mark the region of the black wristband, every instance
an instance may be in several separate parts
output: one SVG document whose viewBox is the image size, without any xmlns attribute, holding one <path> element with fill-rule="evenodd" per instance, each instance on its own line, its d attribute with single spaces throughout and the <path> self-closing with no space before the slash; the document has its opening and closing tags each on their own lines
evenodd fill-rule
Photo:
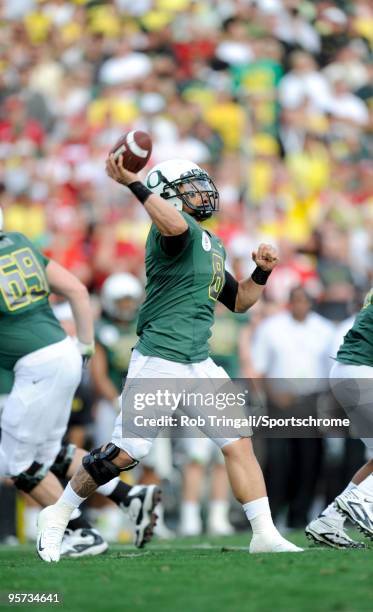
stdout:
<svg viewBox="0 0 373 612">
<path fill-rule="evenodd" d="M 152 193 L 143 183 L 139 181 L 135 181 L 127 186 L 136 197 L 143 205 Z"/>
<path fill-rule="evenodd" d="M 265 285 L 271 273 L 271 271 L 266 271 L 257 266 L 253 273 L 252 272 L 251 278 L 255 283 L 261 285 Z"/>
</svg>

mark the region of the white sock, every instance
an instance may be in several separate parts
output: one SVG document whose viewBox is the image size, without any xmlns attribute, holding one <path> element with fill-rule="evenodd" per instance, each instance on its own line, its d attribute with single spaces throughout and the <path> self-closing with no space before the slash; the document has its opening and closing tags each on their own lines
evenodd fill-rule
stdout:
<svg viewBox="0 0 373 612">
<path fill-rule="evenodd" d="M 104 484 L 99 486 L 96 491 L 96 492 L 101 494 L 104 496 L 108 497 L 114 490 L 116 488 L 119 481 L 119 478 L 117 477 Z"/>
<path fill-rule="evenodd" d="M 337 506 L 334 500 L 333 500 L 321 514 L 321 516 L 323 516 L 331 518 L 337 520 L 343 524 L 345 521 L 346 517 L 342 516 L 337 510 Z M 341 494 L 345 493 L 346 492 L 355 488 L 357 486 L 352 482 L 350 482 L 346 487 Z"/>
<path fill-rule="evenodd" d="M 373 498 L 373 474 L 370 474 L 367 478 L 362 481 L 357 487 L 358 491 L 369 497 L 369 498 Z"/>
<path fill-rule="evenodd" d="M 209 520 L 228 520 L 229 504 L 226 500 L 212 500 L 209 505 Z"/>
<path fill-rule="evenodd" d="M 255 535 L 277 531 L 272 519 L 268 497 L 263 497 L 247 503 L 242 506 L 247 517 L 252 526 L 253 535 Z"/>
<path fill-rule="evenodd" d="M 66 505 L 66 506 L 70 507 L 71 511 L 79 507 L 80 505 L 86 498 L 83 498 L 76 494 L 72 488 L 69 481 L 66 487 L 62 494 L 57 503 Z"/>
<path fill-rule="evenodd" d="M 323 516 L 333 518 L 337 518 L 338 512 L 336 509 L 337 507 L 335 501 L 333 500 L 321 513 L 320 515 Z"/>
<path fill-rule="evenodd" d="M 192 520 L 193 522 L 201 520 L 200 515 L 200 505 L 198 502 L 184 501 L 181 506 L 181 518 L 183 522 L 187 523 Z"/>
<path fill-rule="evenodd" d="M 345 517 L 340 514 L 337 509 L 337 506 L 335 501 L 334 501 L 329 504 L 326 509 L 322 511 L 320 516 L 327 517 L 332 519 L 337 520 L 342 523 L 344 523 Z"/>
</svg>

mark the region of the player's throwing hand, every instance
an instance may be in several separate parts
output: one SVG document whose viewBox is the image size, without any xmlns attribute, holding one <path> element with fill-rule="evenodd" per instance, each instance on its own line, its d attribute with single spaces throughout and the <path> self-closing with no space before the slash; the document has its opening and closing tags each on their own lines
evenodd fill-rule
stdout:
<svg viewBox="0 0 373 612">
<path fill-rule="evenodd" d="M 275 248 L 270 245 L 261 243 L 256 251 L 252 251 L 252 258 L 255 263 L 259 267 L 263 270 L 269 272 L 273 270 L 279 261 L 277 251 Z"/>
<path fill-rule="evenodd" d="M 138 175 L 134 173 L 129 171 L 124 167 L 123 162 L 123 157 L 121 154 L 116 161 L 113 154 L 110 154 L 106 161 L 106 172 L 108 176 L 117 182 L 124 185 L 128 185 L 139 180 Z"/>
</svg>

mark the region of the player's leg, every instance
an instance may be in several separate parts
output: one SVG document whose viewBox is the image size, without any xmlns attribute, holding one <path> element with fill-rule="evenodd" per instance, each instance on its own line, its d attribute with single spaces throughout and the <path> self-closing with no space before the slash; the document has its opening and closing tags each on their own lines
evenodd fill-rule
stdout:
<svg viewBox="0 0 373 612">
<path fill-rule="evenodd" d="M 323 544 L 335 548 L 364 548 L 364 544 L 353 539 L 349 536 L 345 528 L 345 523 L 346 515 L 341 514 L 338 506 L 336 500 L 333 500 L 320 514 L 317 518 L 310 522 L 306 527 L 305 532 L 308 538 L 317 544 Z M 373 473 L 373 459 L 371 459 L 357 471 L 350 482 L 339 496 L 342 500 L 348 492 L 357 488 L 367 477 Z"/>
<path fill-rule="evenodd" d="M 347 517 L 352 521 L 365 536 L 373 540 L 373 459 L 370 459 L 357 473 L 354 477 L 351 484 L 352 486 L 348 487 L 336 498 L 335 502 L 338 509 L 342 514 L 344 518 Z M 373 457 L 373 438 L 363 439 L 367 446 L 369 457 Z"/>
<path fill-rule="evenodd" d="M 27 494 L 42 507 L 55 503 L 61 495 L 63 489 L 59 481 L 38 456 L 39 452 L 39 445 L 34 444 L 38 436 L 29 439 L 28 432 L 32 432 L 37 419 L 39 430 L 42 426 L 45 408 L 42 401 L 38 401 L 38 406 L 26 412 L 25 418 L 17 425 L 17 411 L 20 410 L 23 415 L 22 399 L 18 394 L 19 384 L 24 392 L 23 401 L 28 402 L 27 386 L 31 383 L 20 372 L 16 378 L 16 386 L 5 411 L 5 425 L 6 431 L 3 431 L 0 447 L 0 454 L 5 459 L 0 464 L 0 472 L 11 476 L 17 489 Z M 61 554 L 65 556 L 75 556 L 77 549 L 80 556 L 100 554 L 107 549 L 107 544 L 96 531 L 92 529 L 91 525 L 81 517 L 74 517 L 67 525 L 67 530 L 64 534 L 62 543 Z M 15 422 L 15 427 L 11 429 L 10 424 L 13 418 Z M 30 420 L 34 415 L 36 420 L 32 424 Z M 11 413 L 11 418 L 7 418 L 9 409 Z M 31 397 L 33 392 L 31 387 Z"/>
<path fill-rule="evenodd" d="M 202 534 L 201 504 L 200 502 L 205 471 L 209 458 L 211 441 L 207 438 L 186 438 L 182 440 L 185 456 L 185 463 L 183 467 L 183 481 L 182 498 L 180 512 L 180 521 L 179 530 L 181 535 L 186 536 L 194 536 Z"/>
<path fill-rule="evenodd" d="M 95 530 L 83 515 L 78 507 L 72 514 L 70 519 L 66 527 L 63 545 L 61 549 L 61 555 L 75 557 L 98 554 L 107 550 L 108 546 L 96 528 Z M 60 448 L 50 469 L 59 482 L 65 483 L 71 477 L 74 463 L 80 462 L 81 458 L 88 453 L 80 449 L 76 449 L 75 445 L 71 444 L 63 443 Z M 63 486 L 58 494 L 48 505 L 52 505 L 56 503 L 63 492 Z M 45 449 L 48 455 L 49 450 Z M 60 427 L 64 427 L 63 422 Z"/>
<path fill-rule="evenodd" d="M 128 506 L 129 502 L 128 495 L 133 487 L 130 485 L 122 481 L 119 477 L 116 477 L 104 484 L 97 487 L 96 492 L 111 500 L 122 509 Z M 73 447 L 73 445 L 63 445 L 60 452 L 60 456 L 68 454 L 72 456 L 67 467 L 66 462 L 63 458 L 61 463 L 64 463 L 65 467 L 63 471 L 59 468 L 57 473 L 54 466 L 51 468 L 60 478 L 64 478 L 68 480 L 72 479 L 77 470 L 81 467 L 84 457 L 89 456 L 88 452 L 82 449 Z"/>
<path fill-rule="evenodd" d="M 112 442 L 92 451 L 84 457 L 82 462 L 63 492 L 57 503 L 43 510 L 39 516 L 39 541 L 50 542 L 42 558 L 47 562 L 58 561 L 60 557 L 60 545 L 64 531 L 73 511 L 80 506 L 82 502 L 95 492 L 99 486 L 105 485 L 114 478 L 118 477 L 122 471 L 135 467 L 142 458 L 146 456 L 156 435 L 153 427 L 151 439 L 138 437 L 138 430 L 134 433 L 126 432 L 130 437 L 124 437 L 123 422 L 126 405 L 132 410 L 134 403 L 134 393 L 139 389 L 134 381 L 136 374 L 140 372 L 148 359 L 139 353 L 132 357 L 128 376 L 122 400 L 122 410 L 117 418 L 113 433 Z M 153 511 L 159 500 L 160 492 L 156 486 L 153 490 L 146 490 L 143 507 L 147 510 L 144 514 L 134 517 L 136 525 L 135 531 L 136 542 L 139 546 L 144 544 L 146 537 L 146 530 L 152 528 L 151 522 L 155 519 Z"/>
<path fill-rule="evenodd" d="M 233 529 L 228 519 L 229 504 L 228 500 L 229 492 L 229 483 L 222 454 L 216 446 L 210 439 L 205 437 L 193 438 L 187 438 L 182 441 L 186 457 L 186 462 L 183 468 L 183 488 L 180 518 L 180 531 L 181 535 L 189 536 L 198 535 L 202 532 L 201 507 L 200 501 L 203 488 L 203 481 L 207 472 L 208 465 L 211 465 L 210 485 L 207 522 L 207 531 L 212 535 L 227 535 L 232 533 Z"/>
<path fill-rule="evenodd" d="M 18 489 L 27 492 L 30 497 L 41 506 L 44 507 L 54 503 L 60 496 L 63 490 L 61 483 L 49 470 L 42 479 L 32 488 L 26 488 L 28 489 L 21 488 L 20 477 L 15 482 Z M 33 483 L 29 482 L 29 487 L 31 487 Z"/>
<path fill-rule="evenodd" d="M 253 535 L 250 545 L 250 552 L 299 552 L 303 550 L 283 538 L 274 525 L 271 514 L 263 473 L 255 455 L 250 437 L 229 437 L 225 435 L 228 430 L 220 427 L 207 428 L 204 430 L 222 450 L 229 480 L 234 496 L 242 505 L 245 513 L 252 527 Z M 215 397 L 220 393 L 230 392 L 234 394 L 237 390 L 222 367 L 217 366 L 210 358 L 199 364 L 194 364 L 195 375 L 199 380 L 198 391 L 206 391 L 206 386 L 201 379 L 210 379 L 209 391 L 214 386 Z M 235 404 L 229 408 L 229 416 L 241 418 L 245 416 L 239 405 Z M 248 429 L 244 436 L 252 435 Z"/>
<path fill-rule="evenodd" d="M 230 497 L 229 483 L 223 457 L 215 445 L 210 441 L 213 447 L 213 452 L 212 456 L 213 460 L 211 478 L 210 497 L 207 527 L 208 532 L 213 535 L 227 535 L 232 534 L 234 530 L 229 520 L 229 495 Z"/>
<path fill-rule="evenodd" d="M 253 536 L 250 545 L 250 552 L 254 553 L 263 552 L 297 552 L 302 550 L 282 537 L 274 525 L 272 518 L 262 471 L 255 456 L 250 437 L 240 439 L 220 441 L 230 483 L 235 497 L 241 503 L 252 528 Z"/>
<path fill-rule="evenodd" d="M 72 516 L 66 527 L 61 548 L 61 556 L 71 557 L 90 556 L 101 554 L 107 550 L 108 546 L 97 530 L 93 529 L 92 525 L 82 516 L 78 509 Z M 45 474 L 44 470 L 42 480 L 38 480 L 37 472 L 32 478 L 29 470 L 24 474 L 20 475 L 15 481 L 17 488 L 25 492 L 42 507 L 46 507 L 57 502 L 63 491 L 63 487 L 57 477 L 50 470 Z"/>
<path fill-rule="evenodd" d="M 368 366 L 353 366 L 340 363 L 335 363 L 330 373 L 330 384 L 333 395 L 349 416 L 352 428 L 359 436 L 368 436 L 361 439 L 367 447 L 368 458 L 372 460 L 373 454 L 373 368 Z M 355 487 L 355 482 L 336 498 L 336 504 L 339 510 L 346 516 L 368 537 L 373 538 L 373 474 L 366 476 L 368 465 L 357 475 L 357 479 L 363 478 Z"/>
<path fill-rule="evenodd" d="M 41 387 L 35 399 L 40 415 L 40 423 L 36 426 L 38 433 L 36 442 L 35 460 L 48 469 L 52 466 L 60 450 L 62 438 L 65 432 L 70 414 L 72 400 L 76 389 L 80 381 L 82 362 L 81 357 L 75 345 L 69 337 L 61 342 L 38 351 L 17 363 L 15 370 L 29 380 L 34 369 Z M 69 545 L 63 545 L 62 552 L 73 556 L 78 550 L 80 555 L 89 554 L 98 554 L 107 549 L 107 544 L 101 537 L 79 514 L 75 513 L 66 524 L 62 536 L 67 528 L 70 540 Z M 37 537 L 37 548 L 39 556 L 43 557 L 44 551 L 55 544 L 56 533 L 52 533 L 45 537 L 43 543 Z M 61 494 L 60 490 L 52 503 L 56 502 Z"/>
<path fill-rule="evenodd" d="M 71 398 L 80 379 L 81 358 L 74 344 L 69 339 L 31 354 L 19 361 L 15 369 L 15 381 L 11 392 L 6 400 L 2 416 L 2 437 L 0 454 L 4 460 L 0 460 L 0 471 L 6 475 L 12 477 L 16 487 L 28 494 L 40 505 L 46 506 L 57 501 L 63 490 L 58 480 L 48 469 L 59 447 L 70 409 Z M 107 548 L 107 545 L 97 533 L 94 545 L 88 532 L 92 527 L 85 521 L 79 520 L 79 529 L 84 527 L 87 536 L 84 547 L 80 544 L 81 554 L 97 554 Z M 65 387 L 58 386 L 57 393 L 63 396 L 66 391 L 66 413 L 63 417 L 63 425 L 56 427 L 56 420 L 61 418 L 59 405 L 53 392 L 56 382 L 65 378 Z M 75 516 L 73 521 L 67 525 L 71 533 L 77 531 Z M 66 549 L 66 537 L 64 536 L 63 554 Z M 53 438 L 51 445 L 49 439 L 52 430 Z M 64 371 L 61 365 L 65 356 Z"/>
<path fill-rule="evenodd" d="M 39 351 L 32 353 L 18 361 L 15 368 L 15 379 L 12 389 L 5 402 L 1 420 L 2 435 L 1 440 L 2 454 L 4 458 L 7 475 L 12 478 L 17 488 L 32 495 L 40 504 L 46 505 L 60 496 L 61 486 L 57 479 L 48 472 L 49 466 L 53 461 L 53 453 L 47 463 L 40 456 L 40 449 L 48 438 L 55 425 L 55 421 L 58 415 L 58 408 L 54 404 L 50 391 L 59 375 L 61 367 L 60 362 L 60 355 L 66 352 L 66 346 L 72 348 L 73 353 L 71 367 L 71 382 L 73 389 L 78 383 L 79 372 L 81 367 L 81 358 L 73 343 L 63 341 Z M 74 355 L 78 366 L 78 372 L 74 373 Z"/>
<path fill-rule="evenodd" d="M 373 445 L 373 437 L 362 439 L 367 448 L 369 461 L 358 471 L 342 493 L 322 512 L 320 516 L 306 527 L 306 534 L 314 540 L 339 548 L 362 547 L 362 544 L 351 539 L 345 531 L 344 524 L 346 516 L 368 537 L 373 537 L 373 480 L 372 471 Z M 330 375 L 330 384 L 333 395 L 346 412 L 350 419 L 352 429 L 361 434 L 363 431 L 372 437 L 373 431 L 373 405 L 372 401 L 373 383 L 373 368 L 366 366 L 354 366 L 336 362 L 333 366 Z"/>
<path fill-rule="evenodd" d="M 148 499 L 159 498 L 159 488 L 156 484 L 132 486 L 123 482 L 118 476 L 107 482 L 97 487 L 96 492 L 115 503 L 121 511 L 127 515 L 133 523 L 135 530 L 139 516 L 143 516 L 148 514 L 150 503 Z M 55 466 L 51 468 L 59 477 L 69 479 L 73 477 L 82 464 L 83 460 L 89 453 L 82 449 L 74 449 L 71 459 L 67 467 L 66 462 L 66 455 L 68 456 L 72 453 L 71 448 L 74 445 L 68 445 L 61 448 L 59 465 L 57 473 Z M 149 518 L 149 525 L 150 529 L 143 529 L 143 534 L 136 533 L 136 545 L 141 548 L 145 542 L 149 542 L 153 534 L 152 528 L 156 517 L 153 516 Z M 63 474 L 61 469 L 64 465 Z M 152 503 L 152 512 L 154 511 L 153 505 Z"/>
<path fill-rule="evenodd" d="M 141 450 L 133 450 L 130 455 L 111 442 L 102 449 L 96 449 L 84 457 L 82 464 L 71 479 L 58 501 L 53 505 L 46 508 L 40 513 L 38 522 L 39 530 L 39 541 L 52 541 L 51 545 L 47 546 L 47 551 L 42 558 L 47 562 L 60 560 L 60 546 L 64 532 L 72 514 L 81 504 L 101 486 L 105 485 L 114 478 L 119 476 L 120 472 L 135 466 L 138 462 L 149 450 L 148 445 L 144 454 L 144 441 L 140 441 Z M 153 528 L 156 518 L 153 513 L 154 508 L 160 500 L 160 492 L 158 487 L 140 487 L 143 491 L 142 506 L 144 510 L 142 517 L 138 510 L 136 503 L 133 508 L 134 514 L 129 516 L 135 524 L 136 545 L 143 545 L 147 539 L 146 529 Z M 137 487 L 133 487 L 130 493 L 137 496 L 139 492 Z"/>
</svg>

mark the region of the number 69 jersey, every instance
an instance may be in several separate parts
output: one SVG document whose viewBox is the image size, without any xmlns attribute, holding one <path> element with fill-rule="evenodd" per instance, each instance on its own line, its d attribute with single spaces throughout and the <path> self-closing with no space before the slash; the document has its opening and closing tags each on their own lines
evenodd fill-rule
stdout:
<svg viewBox="0 0 373 612">
<path fill-rule="evenodd" d="M 50 307 L 48 298 L 50 291 L 46 276 L 45 269 L 49 260 L 36 250 L 30 241 L 23 235 L 19 233 L 0 233 L 0 366 L 7 369 L 12 369 L 18 359 L 41 348 L 60 341 L 66 336 Z"/>
<path fill-rule="evenodd" d="M 161 235 L 155 225 L 152 226 L 147 239 L 145 260 L 147 280 L 145 301 L 140 310 L 137 329 L 137 333 L 140 337 L 136 347 L 143 355 L 157 356 L 165 359 L 182 363 L 195 363 L 208 358 L 208 340 L 211 335 L 210 329 L 214 321 L 214 311 L 216 303 L 225 281 L 225 250 L 219 239 L 205 230 L 189 215 L 181 212 L 189 227 L 189 240 L 178 255 L 166 255 L 161 244 Z"/>
</svg>

